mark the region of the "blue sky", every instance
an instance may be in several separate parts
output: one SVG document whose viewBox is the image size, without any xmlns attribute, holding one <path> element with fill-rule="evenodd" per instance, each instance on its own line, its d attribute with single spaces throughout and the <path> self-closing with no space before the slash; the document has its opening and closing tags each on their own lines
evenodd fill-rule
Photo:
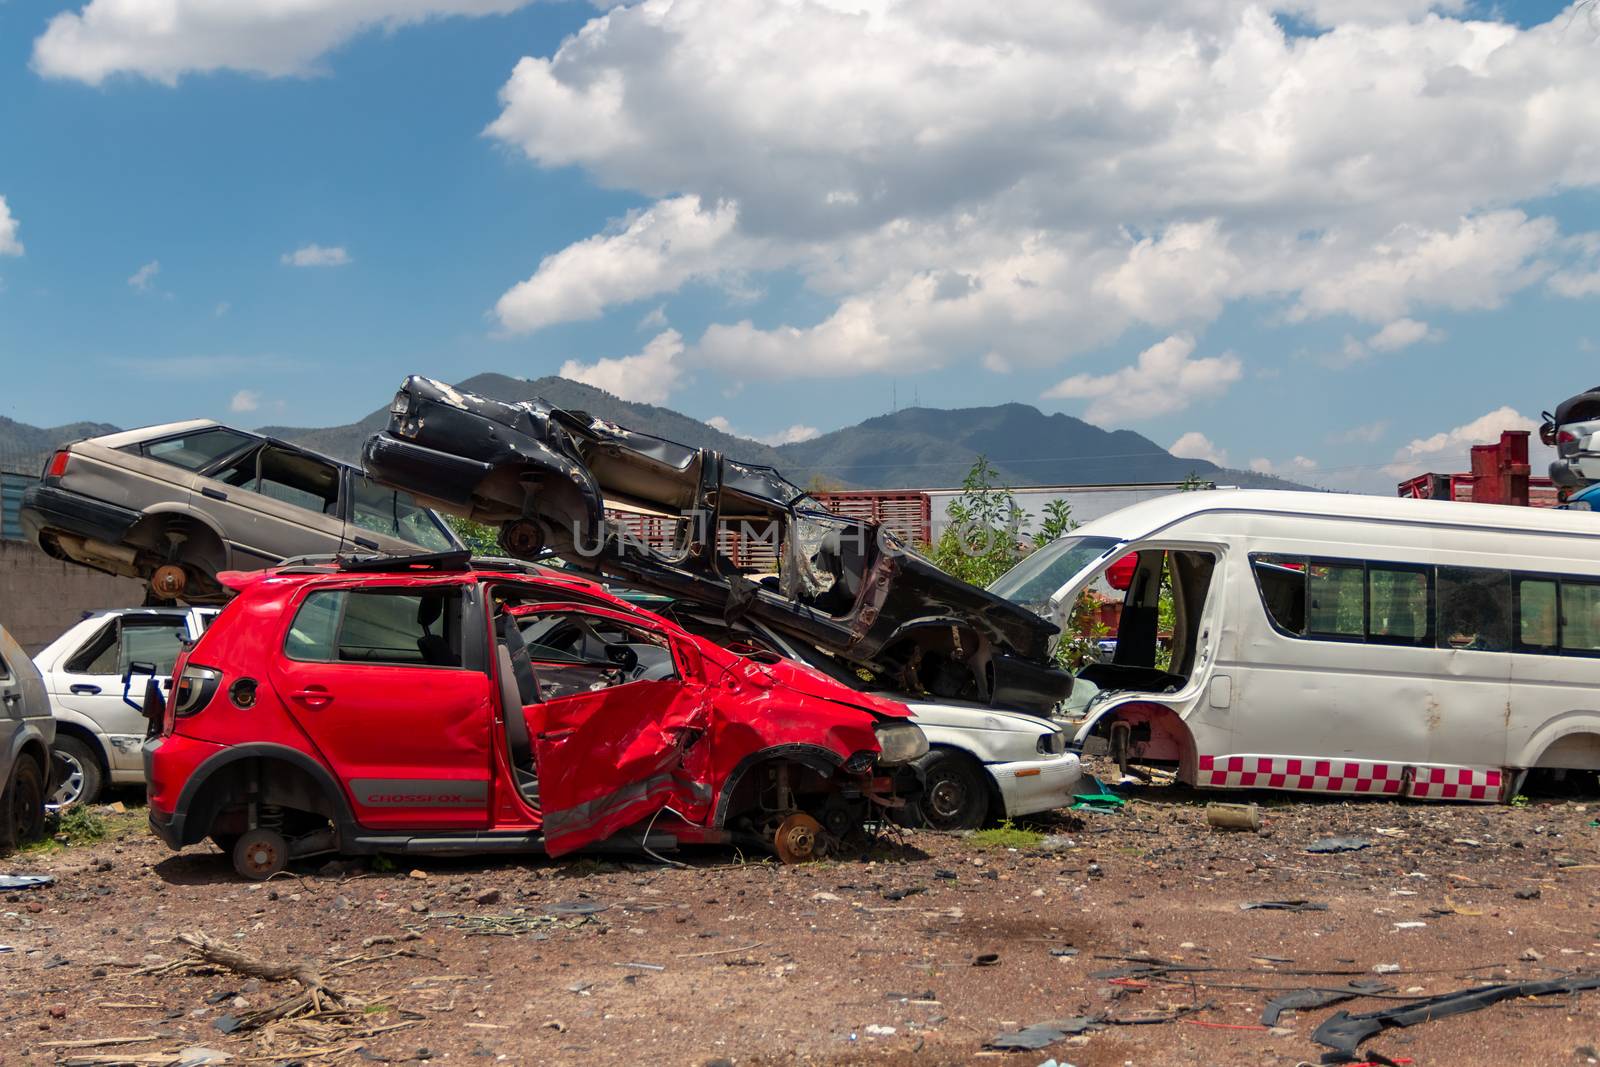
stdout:
<svg viewBox="0 0 1600 1067">
<path fill-rule="evenodd" d="M 382 405 L 403 375 L 569 374 L 763 438 L 824 432 L 911 402 L 947 407 L 1022 401 L 1334 488 L 1383 489 L 1407 469 L 1463 467 L 1469 441 L 1594 384 L 1600 333 L 1600 23 L 1558 5 L 1288 0 L 1272 18 L 1244 3 L 1029 5 L 979 18 L 950 0 L 786 3 L 781 0 L 677 0 L 640 6 L 498 0 L 304 0 L 302 17 L 270 19 L 264 0 L 0 0 L 0 414 L 41 426 L 86 419 L 130 425 L 205 414 L 249 425 L 344 423 Z M 151 11 L 172 16 L 166 33 L 149 32 Z"/>
</svg>

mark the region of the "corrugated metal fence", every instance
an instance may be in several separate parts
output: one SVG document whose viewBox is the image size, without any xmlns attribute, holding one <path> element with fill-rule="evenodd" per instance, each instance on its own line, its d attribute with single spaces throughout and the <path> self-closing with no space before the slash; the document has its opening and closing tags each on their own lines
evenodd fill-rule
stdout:
<svg viewBox="0 0 1600 1067">
<path fill-rule="evenodd" d="M 23 491 L 38 480 L 35 476 L 0 470 L 0 540 L 22 540 L 23 534 L 18 515 Z"/>
</svg>

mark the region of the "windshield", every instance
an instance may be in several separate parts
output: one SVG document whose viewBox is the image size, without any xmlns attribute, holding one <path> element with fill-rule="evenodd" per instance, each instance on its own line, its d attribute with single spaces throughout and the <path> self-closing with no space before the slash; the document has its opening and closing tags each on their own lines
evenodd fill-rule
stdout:
<svg viewBox="0 0 1600 1067">
<path fill-rule="evenodd" d="M 1035 551 L 990 585 L 988 591 L 1042 615 L 1048 615 L 1051 597 L 1083 569 L 1120 542 L 1111 537 L 1065 537 Z"/>
</svg>

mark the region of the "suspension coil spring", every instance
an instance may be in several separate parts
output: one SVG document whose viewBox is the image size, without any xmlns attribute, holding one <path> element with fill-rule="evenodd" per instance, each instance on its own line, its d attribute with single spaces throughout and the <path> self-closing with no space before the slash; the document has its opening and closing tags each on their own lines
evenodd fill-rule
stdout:
<svg viewBox="0 0 1600 1067">
<path fill-rule="evenodd" d="M 266 829 L 282 833 L 285 821 L 284 809 L 276 805 L 262 805 L 258 808 L 256 823 L 258 828 Z"/>
</svg>

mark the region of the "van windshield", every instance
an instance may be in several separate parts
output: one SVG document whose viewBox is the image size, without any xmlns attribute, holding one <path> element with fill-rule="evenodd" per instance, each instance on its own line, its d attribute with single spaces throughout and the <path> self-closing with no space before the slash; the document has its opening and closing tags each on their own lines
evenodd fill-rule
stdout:
<svg viewBox="0 0 1600 1067">
<path fill-rule="evenodd" d="M 1121 542 L 1116 538 L 1083 536 L 1062 538 L 1030 554 L 989 586 L 988 591 L 1014 603 L 1024 606 L 1042 615 L 1048 614 L 1051 597 L 1087 566 Z"/>
</svg>

